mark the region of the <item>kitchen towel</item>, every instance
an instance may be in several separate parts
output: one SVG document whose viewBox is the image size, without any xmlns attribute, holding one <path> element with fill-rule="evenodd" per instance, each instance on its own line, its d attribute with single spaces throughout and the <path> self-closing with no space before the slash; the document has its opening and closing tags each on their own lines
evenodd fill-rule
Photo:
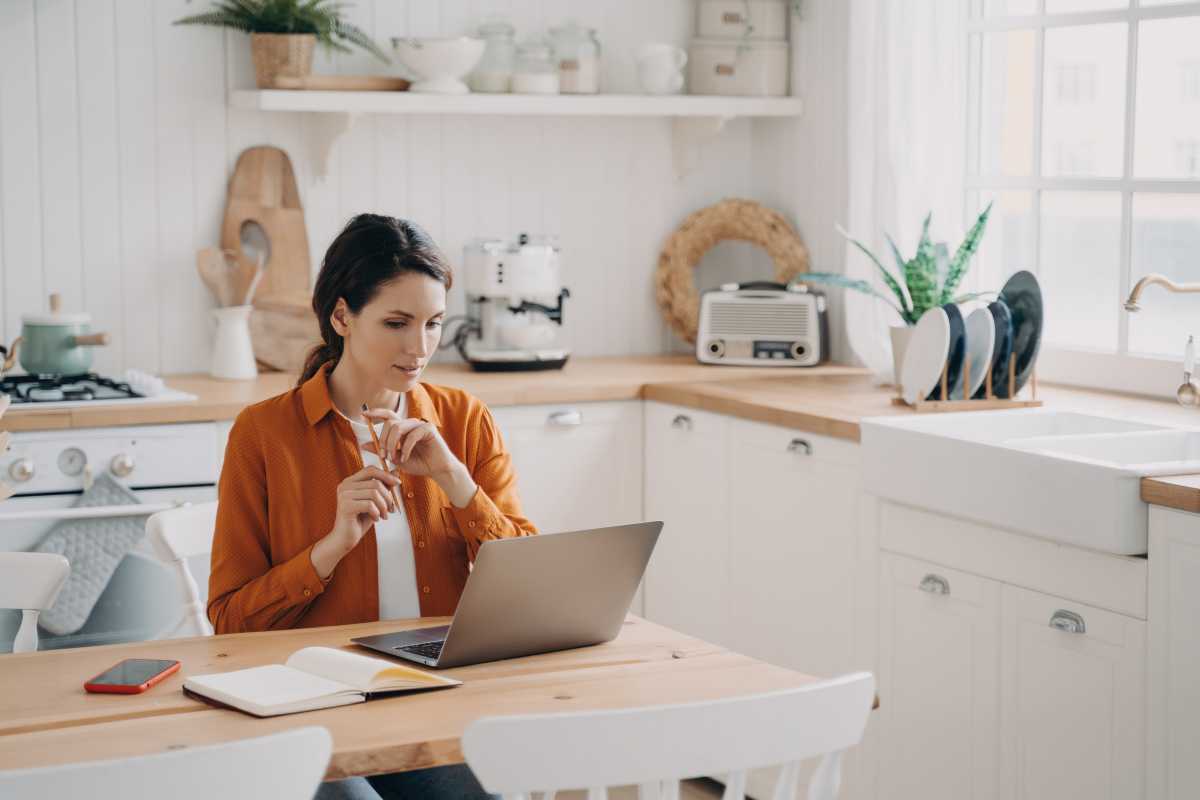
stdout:
<svg viewBox="0 0 1200 800">
<path fill-rule="evenodd" d="M 48 632 L 58 635 L 72 634 L 82 628 L 122 559 L 144 537 L 146 515 L 64 520 L 55 525 L 35 547 L 33 551 L 62 554 L 70 563 L 70 573 L 53 607 L 39 615 L 39 625 Z M 75 508 L 139 504 L 138 498 L 105 472 L 83 493 L 75 504 Z"/>
</svg>

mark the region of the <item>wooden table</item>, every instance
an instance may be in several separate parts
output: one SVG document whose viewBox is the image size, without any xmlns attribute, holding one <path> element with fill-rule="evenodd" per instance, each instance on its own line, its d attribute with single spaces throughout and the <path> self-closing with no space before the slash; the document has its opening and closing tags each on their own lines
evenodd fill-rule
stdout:
<svg viewBox="0 0 1200 800">
<path fill-rule="evenodd" d="M 263 735 L 297 727 L 320 725 L 329 729 L 335 746 L 326 779 L 418 769 L 463 762 L 459 740 L 469 722 L 489 715 L 628 707 L 705 700 L 791 688 L 810 683 L 815 678 L 740 655 L 632 616 L 614 641 L 592 647 L 446 670 L 465 684 L 449 690 L 380 698 L 356 705 L 264 719 L 205 704 L 182 694 L 182 682 L 187 676 L 285 661 L 292 652 L 309 645 L 342 647 L 369 655 L 348 641 L 352 637 L 444 622 L 428 619 L 160 641 L 0 656 L 0 770 L 133 756 Z M 178 673 L 142 695 L 88 695 L 81 683 L 124 658 L 176 658 L 183 663 Z"/>
</svg>

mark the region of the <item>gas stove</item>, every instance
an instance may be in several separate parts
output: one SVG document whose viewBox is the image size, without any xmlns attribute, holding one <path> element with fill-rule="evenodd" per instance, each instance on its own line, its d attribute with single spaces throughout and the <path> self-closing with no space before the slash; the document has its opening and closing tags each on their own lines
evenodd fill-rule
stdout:
<svg viewBox="0 0 1200 800">
<path fill-rule="evenodd" d="M 193 395 L 168 389 L 151 397 L 138 393 L 127 383 L 103 377 L 94 373 L 84 373 L 75 375 L 19 375 L 0 378 L 0 394 L 6 394 L 10 397 L 13 411 L 23 408 L 57 408 L 110 403 L 119 404 L 136 403 L 184 402 L 197 399 Z"/>
</svg>

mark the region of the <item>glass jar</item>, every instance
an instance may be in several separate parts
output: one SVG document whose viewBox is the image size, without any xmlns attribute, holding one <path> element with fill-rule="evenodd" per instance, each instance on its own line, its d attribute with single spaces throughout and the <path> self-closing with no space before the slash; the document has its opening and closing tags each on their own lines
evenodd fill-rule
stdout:
<svg viewBox="0 0 1200 800">
<path fill-rule="evenodd" d="M 560 88 L 563 93 L 576 94 L 594 94 L 599 92 L 600 54 L 600 45 L 594 29 L 585 28 L 574 22 L 569 22 L 564 26 L 550 29 L 550 34 L 560 78 Z"/>
<path fill-rule="evenodd" d="M 478 30 L 479 36 L 485 40 L 485 49 L 480 61 L 470 76 L 469 83 L 472 91 L 486 93 L 509 93 L 515 64 L 516 47 L 514 38 L 516 29 L 504 19 L 494 19 L 482 23 Z"/>
<path fill-rule="evenodd" d="M 559 72 L 553 57 L 553 50 L 545 41 L 538 39 L 523 43 L 517 47 L 516 58 L 511 86 L 512 93 L 531 94 L 558 94 L 560 86 Z"/>
</svg>

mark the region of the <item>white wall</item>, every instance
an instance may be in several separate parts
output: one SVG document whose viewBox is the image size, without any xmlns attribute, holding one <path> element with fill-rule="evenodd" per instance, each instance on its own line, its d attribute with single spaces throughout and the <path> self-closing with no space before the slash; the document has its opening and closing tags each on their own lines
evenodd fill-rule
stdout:
<svg viewBox="0 0 1200 800">
<path fill-rule="evenodd" d="M 206 368 L 211 300 L 195 275 L 194 250 L 217 242 L 226 182 L 239 153 L 248 146 L 273 143 L 291 153 L 305 207 L 314 272 L 326 246 L 351 214 L 368 210 L 411 218 L 424 226 L 456 261 L 465 242 L 476 235 L 509 236 L 524 230 L 559 235 L 572 298 L 568 312 L 575 352 L 581 355 L 651 353 L 680 347 L 664 325 L 653 299 L 652 276 L 661 242 L 687 213 L 726 196 L 750 196 L 778 206 L 798 223 L 823 268 L 841 268 L 829 229 L 844 207 L 844 106 L 838 97 L 845 75 L 837 55 L 846 34 L 839 0 L 805 0 L 805 17 L 797 28 L 796 74 L 809 110 L 799 122 L 733 121 L 721 138 L 705 149 L 701 167 L 681 181 L 673 173 L 670 123 L 664 119 L 622 119 L 363 116 L 333 150 L 329 178 L 317 182 L 306 154 L 319 121 L 308 115 L 236 111 L 225 106 L 227 89 L 253 85 L 247 38 L 206 28 L 171 26 L 172 20 L 208 7 L 198 0 L 3 0 L 0 4 L 0 326 L 6 342 L 18 334 L 21 314 L 44 309 L 49 292 L 61 292 L 67 309 L 87 309 L 114 344 L 97 353 L 96 370 L 110 373 L 133 367 L 168 373 Z M 465 32 L 489 12 L 507 13 L 523 35 L 573 17 L 600 29 L 608 91 L 635 90 L 631 51 L 644 40 L 686 42 L 692 31 L 693 0 L 359 0 L 351 18 L 384 44 L 390 36 Z M 318 71 L 359 74 L 387 69 L 364 54 L 319 58 Z M 706 261 L 705 274 L 719 274 L 745 251 L 721 249 Z M 463 306 L 457 289 L 450 310 Z"/>
</svg>

